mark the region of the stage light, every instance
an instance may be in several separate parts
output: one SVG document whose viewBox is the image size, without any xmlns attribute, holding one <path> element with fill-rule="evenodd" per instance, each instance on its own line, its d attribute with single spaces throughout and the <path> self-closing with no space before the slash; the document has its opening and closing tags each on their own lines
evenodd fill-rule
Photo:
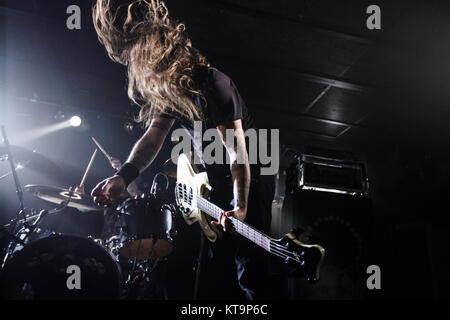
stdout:
<svg viewBox="0 0 450 320">
<path fill-rule="evenodd" d="M 61 113 L 58 113 L 54 118 L 60 120 L 58 122 L 40 127 L 30 129 L 18 132 L 12 135 L 11 140 L 15 145 L 21 145 L 29 143 L 30 141 L 38 139 L 58 131 L 70 128 L 80 127 L 83 121 L 81 117 L 76 115 L 64 120 L 65 116 Z"/>
<path fill-rule="evenodd" d="M 72 117 L 71 117 L 69 121 L 70 121 L 70 125 L 74 127 L 79 127 L 81 125 L 82 121 L 80 117 L 78 116 L 74 116 Z"/>
</svg>

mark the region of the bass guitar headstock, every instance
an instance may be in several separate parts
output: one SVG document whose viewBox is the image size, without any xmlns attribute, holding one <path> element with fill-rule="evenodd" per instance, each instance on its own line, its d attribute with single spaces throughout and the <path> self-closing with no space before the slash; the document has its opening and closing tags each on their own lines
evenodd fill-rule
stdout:
<svg viewBox="0 0 450 320">
<path fill-rule="evenodd" d="M 270 252 L 275 255 L 283 259 L 285 263 L 292 267 L 294 275 L 304 275 L 307 280 L 311 282 L 317 282 L 320 277 L 320 267 L 325 255 L 325 250 L 320 244 L 308 244 L 301 242 L 298 238 L 302 231 L 301 229 L 294 229 L 292 232 L 288 233 L 283 237 L 277 240 L 272 240 L 270 246 Z"/>
</svg>

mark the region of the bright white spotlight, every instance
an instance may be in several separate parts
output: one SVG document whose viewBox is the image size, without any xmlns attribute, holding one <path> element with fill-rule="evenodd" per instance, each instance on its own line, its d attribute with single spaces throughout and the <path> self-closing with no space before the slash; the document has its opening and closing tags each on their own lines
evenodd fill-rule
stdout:
<svg viewBox="0 0 450 320">
<path fill-rule="evenodd" d="M 78 116 L 74 116 L 72 117 L 71 117 L 69 121 L 70 121 L 70 125 L 74 127 L 76 127 L 80 126 L 82 121 L 80 117 Z"/>
</svg>

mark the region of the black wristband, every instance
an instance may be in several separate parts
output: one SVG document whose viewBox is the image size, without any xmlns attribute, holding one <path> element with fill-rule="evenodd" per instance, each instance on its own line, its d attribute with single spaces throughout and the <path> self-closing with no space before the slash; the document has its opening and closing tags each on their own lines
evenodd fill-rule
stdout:
<svg viewBox="0 0 450 320">
<path fill-rule="evenodd" d="M 125 162 L 121 167 L 116 174 L 120 176 L 124 179 L 127 186 L 134 180 L 139 176 L 139 170 L 135 165 Z"/>
</svg>

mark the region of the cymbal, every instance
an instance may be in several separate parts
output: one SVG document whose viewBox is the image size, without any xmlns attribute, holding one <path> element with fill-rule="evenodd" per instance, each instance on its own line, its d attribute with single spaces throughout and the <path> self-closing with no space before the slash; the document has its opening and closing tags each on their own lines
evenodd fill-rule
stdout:
<svg viewBox="0 0 450 320">
<path fill-rule="evenodd" d="M 59 175 L 60 171 L 60 167 L 43 155 L 33 150 L 29 150 L 25 148 L 13 145 L 11 145 L 10 148 L 12 155 L 16 165 L 29 169 L 43 173 L 49 176 L 54 176 Z M 5 160 L 7 159 L 7 153 L 5 145 L 0 145 L 0 159 Z"/>
<path fill-rule="evenodd" d="M 31 193 L 35 196 L 41 199 L 58 205 L 67 200 L 71 198 L 68 204 L 68 208 L 69 207 L 75 208 L 83 212 L 94 211 L 99 211 L 103 210 L 103 208 L 94 204 L 90 196 L 87 196 L 76 192 L 72 192 L 67 189 L 56 187 L 47 186 L 31 185 L 26 185 L 24 188 L 26 191 Z"/>
</svg>

